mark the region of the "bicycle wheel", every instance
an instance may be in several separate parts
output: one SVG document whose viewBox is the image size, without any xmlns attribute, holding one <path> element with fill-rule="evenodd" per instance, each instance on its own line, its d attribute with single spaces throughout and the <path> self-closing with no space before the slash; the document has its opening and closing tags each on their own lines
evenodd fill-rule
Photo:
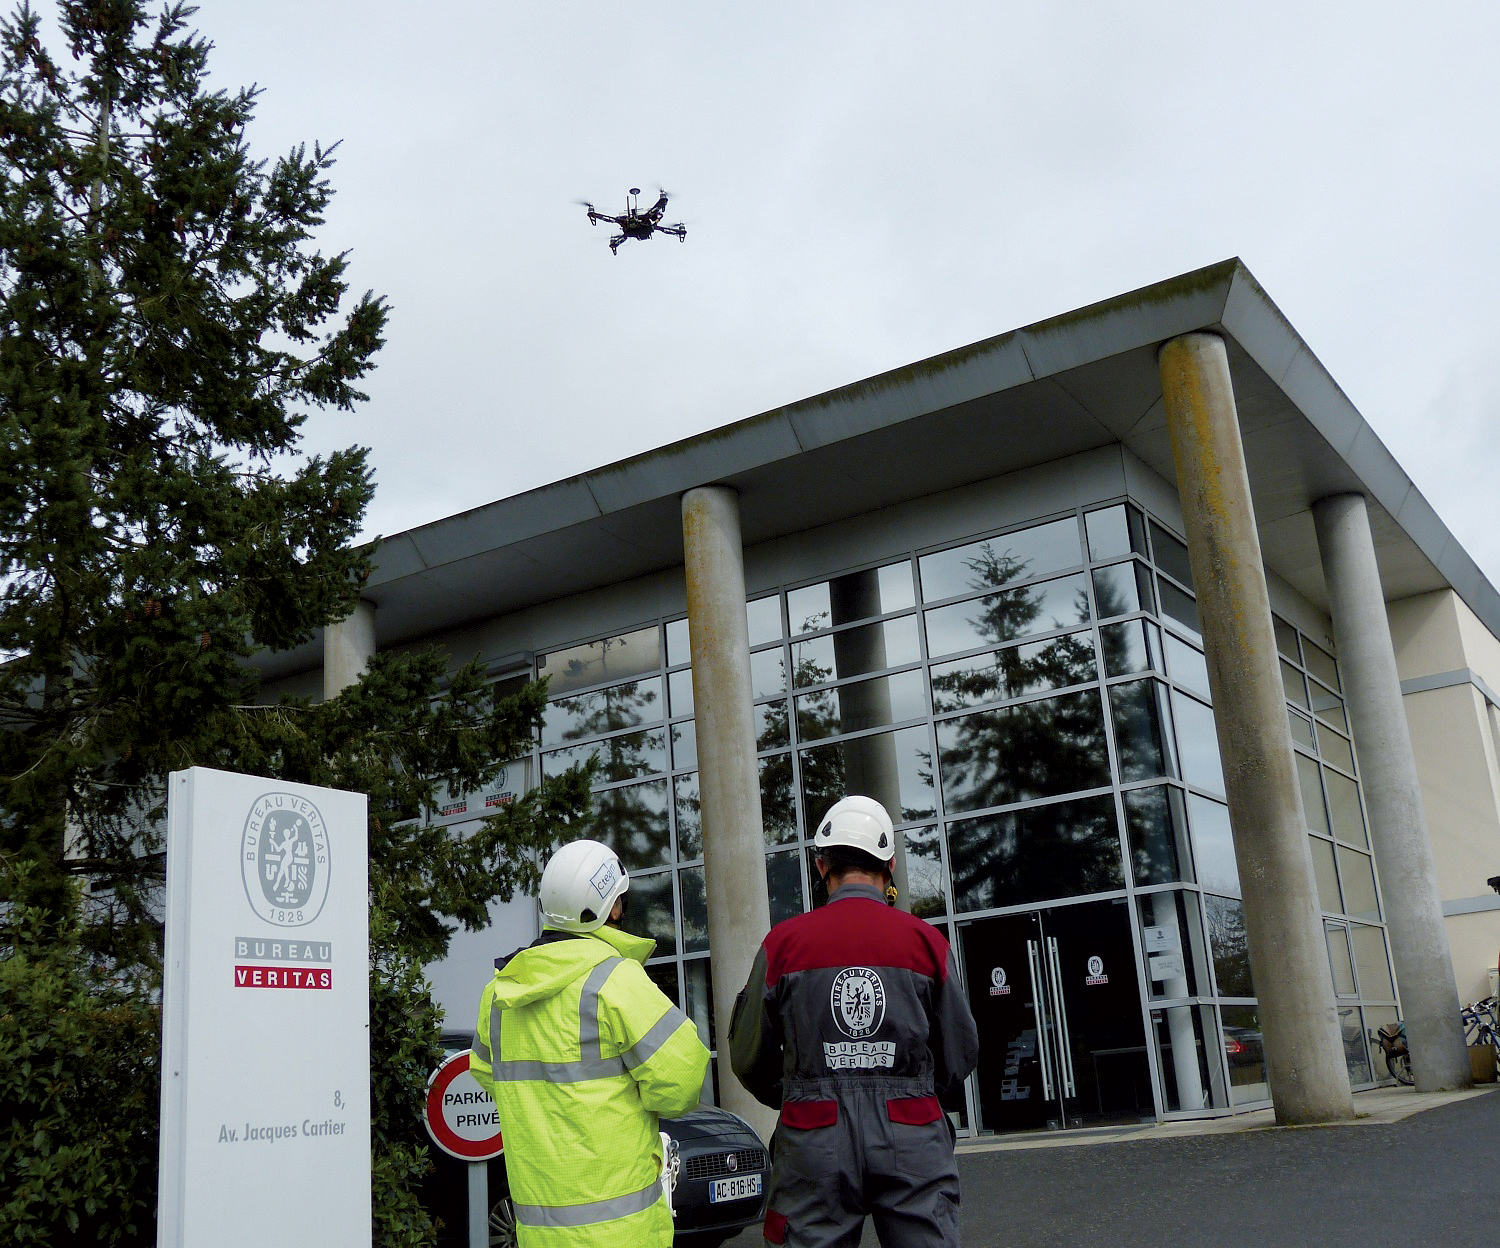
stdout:
<svg viewBox="0 0 1500 1248">
<path fill-rule="evenodd" d="M 1386 1064 L 1391 1075 L 1402 1085 L 1414 1086 L 1414 1078 L 1411 1068 L 1409 1053 L 1391 1054 L 1385 1054 Z"/>
</svg>

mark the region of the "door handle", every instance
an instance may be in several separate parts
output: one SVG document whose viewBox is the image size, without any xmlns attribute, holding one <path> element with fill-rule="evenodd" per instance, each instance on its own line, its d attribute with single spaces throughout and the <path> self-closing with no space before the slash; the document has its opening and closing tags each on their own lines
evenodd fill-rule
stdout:
<svg viewBox="0 0 1500 1248">
<path fill-rule="evenodd" d="M 1048 984 L 1038 943 L 1034 940 L 1028 940 L 1027 948 L 1037 1020 L 1037 1045 L 1042 1076 L 1044 1101 L 1053 1099 L 1052 1065 L 1048 1040 L 1049 1019 L 1047 1013 L 1046 995 Z"/>
<path fill-rule="evenodd" d="M 1076 1096 L 1076 1090 L 1066 1007 L 1062 997 L 1062 978 L 1056 937 L 1047 937 L 1047 958 L 1051 972 L 1049 979 L 1053 993 L 1059 1033 L 1058 1042 L 1061 1058 L 1060 1062 L 1061 1078 L 1065 1095 Z"/>
</svg>

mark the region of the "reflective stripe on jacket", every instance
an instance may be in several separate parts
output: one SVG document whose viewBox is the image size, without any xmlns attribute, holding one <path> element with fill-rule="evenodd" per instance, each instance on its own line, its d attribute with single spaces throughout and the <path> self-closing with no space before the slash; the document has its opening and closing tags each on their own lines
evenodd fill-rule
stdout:
<svg viewBox="0 0 1500 1248">
<path fill-rule="evenodd" d="M 681 1115 L 699 1101 L 709 1055 L 694 1026 L 653 983 L 642 966 L 654 943 L 610 927 L 584 936 L 551 940 L 522 950 L 499 967 L 482 995 L 469 1069 L 497 1103 L 520 1245 L 536 1248 L 601 1248 L 671 1245 L 672 1222 L 658 1179 L 661 1163 L 658 1115 Z"/>
</svg>

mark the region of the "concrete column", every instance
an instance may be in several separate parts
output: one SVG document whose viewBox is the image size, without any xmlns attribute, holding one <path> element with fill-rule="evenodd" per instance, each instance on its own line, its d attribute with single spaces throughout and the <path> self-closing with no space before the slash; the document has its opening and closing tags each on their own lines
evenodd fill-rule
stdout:
<svg viewBox="0 0 1500 1248">
<path fill-rule="evenodd" d="M 1291 1125 L 1351 1119 L 1354 1115 L 1291 740 L 1268 597 L 1225 345 L 1217 335 L 1199 332 L 1172 339 L 1161 348 L 1158 363 L 1203 632 L 1216 723 L 1243 895 L 1247 933 L 1263 1030 L 1268 1073 L 1277 1123 Z"/>
<path fill-rule="evenodd" d="M 376 652 L 375 605 L 362 599 L 356 605 L 352 613 L 343 620 L 326 626 L 324 632 L 323 681 L 325 702 L 335 697 L 345 688 L 358 680 Z"/>
<path fill-rule="evenodd" d="M 1356 745 L 1373 846 L 1378 864 L 1394 964 L 1418 1091 L 1437 1091 L 1471 1086 L 1472 1076 L 1459 1016 L 1460 1006 L 1415 763 L 1364 496 L 1344 494 L 1321 499 L 1313 508 L 1322 563 L 1328 588 L 1342 683 Z"/>
<path fill-rule="evenodd" d="M 777 1118 L 746 1091 L 730 1069 L 727 1038 L 734 1003 L 770 924 L 751 689 L 745 590 L 737 495 L 728 487 L 706 486 L 687 491 L 682 500 L 687 603 L 693 682 L 712 988 L 716 1019 L 720 1104 L 748 1120 L 767 1139 Z"/>
</svg>

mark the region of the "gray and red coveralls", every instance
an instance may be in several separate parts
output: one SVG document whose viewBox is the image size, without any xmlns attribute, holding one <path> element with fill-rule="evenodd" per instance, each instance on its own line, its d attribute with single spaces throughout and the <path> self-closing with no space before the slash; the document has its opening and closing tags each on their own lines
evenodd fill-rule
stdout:
<svg viewBox="0 0 1500 1248">
<path fill-rule="evenodd" d="M 779 923 L 766 937 L 735 1007 L 729 1034 L 733 1070 L 757 1100 L 781 1111 L 773 1143 L 773 1169 L 763 1236 L 770 1244 L 807 1248 L 857 1244 L 867 1213 L 884 1248 L 926 1248 L 958 1244 L 959 1193 L 951 1127 L 937 1097 L 963 1080 L 977 1063 L 976 1025 L 960 988 L 951 949 L 937 928 L 887 905 L 878 888 L 853 882 L 838 889 L 824 907 Z"/>
</svg>

